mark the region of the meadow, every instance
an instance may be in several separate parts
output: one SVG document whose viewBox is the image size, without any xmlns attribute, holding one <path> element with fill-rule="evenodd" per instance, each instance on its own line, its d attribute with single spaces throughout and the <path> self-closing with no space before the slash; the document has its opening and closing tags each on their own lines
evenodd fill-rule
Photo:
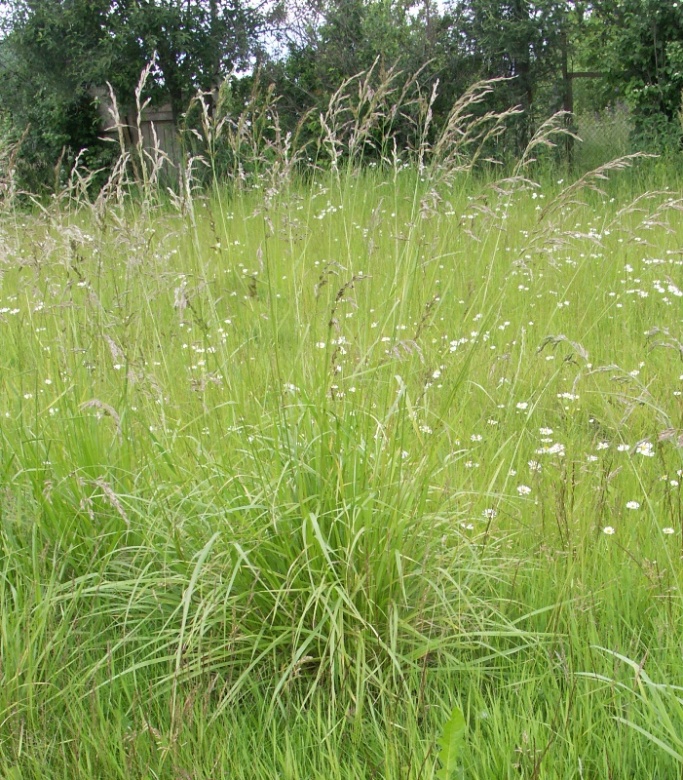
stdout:
<svg viewBox="0 0 683 780">
<path fill-rule="evenodd" d="M 0 776 L 9 779 L 401 778 L 674 778 L 683 773 L 682 555 L 683 547 L 683 206 L 675 172 L 654 160 L 627 157 L 581 177 L 532 161 L 550 137 L 548 127 L 513 171 L 477 170 L 449 145 L 430 158 L 357 165 L 334 156 L 330 168 L 306 179 L 288 169 L 285 154 L 251 187 L 193 187 L 190 175 L 175 193 L 158 186 L 154 165 L 134 193 L 113 178 L 95 198 L 78 172 L 52 199 L 4 205 L 0 225 Z M 437 743 L 451 714 L 460 710 L 466 726 L 451 765 L 441 765 Z"/>
</svg>

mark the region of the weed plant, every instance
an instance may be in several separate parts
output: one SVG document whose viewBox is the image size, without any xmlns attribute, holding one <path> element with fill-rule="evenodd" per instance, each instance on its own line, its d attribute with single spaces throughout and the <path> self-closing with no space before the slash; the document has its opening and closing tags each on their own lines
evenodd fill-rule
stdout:
<svg viewBox="0 0 683 780">
<path fill-rule="evenodd" d="M 323 118 L 316 176 L 301 178 L 298 165 L 310 151 L 278 133 L 276 108 L 267 101 L 259 122 L 203 114 L 204 154 L 189 159 L 172 192 L 158 184 L 166 161 L 160 150 L 125 150 L 102 192 L 92 197 L 90 173 L 75 167 L 65 191 L 19 210 L 7 188 L 0 228 L 0 773 L 4 778 L 422 778 L 444 777 L 436 741 L 458 705 L 467 725 L 457 770 L 467 778 L 677 777 L 681 770 L 681 586 L 683 443 L 683 349 L 681 196 L 663 186 L 637 189 L 639 156 L 624 157 L 577 179 L 537 172 L 537 157 L 557 139 L 563 119 L 544 125 L 512 173 L 474 173 L 508 119 L 476 111 L 494 84 L 477 85 L 455 106 L 446 126 L 433 136 L 428 98 L 417 104 L 418 144 L 403 158 L 383 136 L 380 164 L 363 164 L 365 151 L 396 109 L 392 81 L 378 94 L 362 78 L 344 85 Z M 227 138 L 236 150 L 233 182 L 200 188 L 194 173 L 214 165 L 211 149 Z M 254 152 L 249 172 L 239 168 L 247 147 Z"/>
</svg>

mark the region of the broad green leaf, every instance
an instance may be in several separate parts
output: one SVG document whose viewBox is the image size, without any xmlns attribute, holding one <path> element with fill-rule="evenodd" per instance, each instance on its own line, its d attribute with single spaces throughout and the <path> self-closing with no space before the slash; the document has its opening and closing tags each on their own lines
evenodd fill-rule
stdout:
<svg viewBox="0 0 683 780">
<path fill-rule="evenodd" d="M 440 749 L 438 758 L 442 767 L 435 773 L 436 780 L 452 780 L 456 772 L 460 773 L 460 761 L 466 729 L 466 723 L 462 711 L 456 706 L 452 711 L 448 721 L 444 725 L 441 735 L 437 742 Z"/>
</svg>

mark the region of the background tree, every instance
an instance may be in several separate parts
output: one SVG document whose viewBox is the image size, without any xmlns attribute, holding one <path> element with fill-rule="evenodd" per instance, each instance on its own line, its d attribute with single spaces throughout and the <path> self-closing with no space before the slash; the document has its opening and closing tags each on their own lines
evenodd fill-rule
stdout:
<svg viewBox="0 0 683 780">
<path fill-rule="evenodd" d="M 675 0 L 595 0 L 587 14 L 582 45 L 583 55 L 591 67 L 603 71 L 612 95 L 626 101 L 634 116 L 636 142 L 650 146 L 680 145 L 680 130 L 678 116 L 681 106 L 681 91 L 683 87 L 683 5 Z"/>
<path fill-rule="evenodd" d="M 465 46 L 472 60 L 471 69 L 481 78 L 507 78 L 511 81 L 497 92 L 498 108 L 519 105 L 525 111 L 516 124 L 517 138 L 517 151 L 526 146 L 539 117 L 545 118 L 562 107 L 561 75 L 563 50 L 567 43 L 572 22 L 573 4 L 563 0 L 455 0 L 451 7 Z"/>
<path fill-rule="evenodd" d="M 80 3 L 64 3 L 45 0 L 32 0 L 26 3 L 14 4 L 9 15 L 5 3 L 6 19 L 10 25 L 0 45 L 0 109 L 9 120 L 14 135 L 19 136 L 29 127 L 29 132 L 22 146 L 21 162 L 23 178 L 32 186 L 52 181 L 54 167 L 63 152 L 72 157 L 82 149 L 88 149 L 88 163 L 96 166 L 107 154 L 98 139 L 99 119 L 88 88 L 92 83 L 104 83 L 107 60 L 111 60 L 110 43 L 103 35 L 102 28 L 106 23 L 107 5 L 96 0 Z"/>
<path fill-rule="evenodd" d="M 677 145 L 680 138 L 679 114 L 683 84 L 683 4 L 670 0 L 451 0 L 316 0 L 251 0 L 0 0 L 0 22 L 6 25 L 0 41 L 0 122 L 17 139 L 30 127 L 21 152 L 22 173 L 28 186 L 53 182 L 55 162 L 62 156 L 68 165 L 83 148 L 89 166 L 106 165 L 114 151 L 99 139 L 101 119 L 92 96 L 110 81 L 124 107 L 130 105 L 139 74 L 155 52 L 158 60 L 148 87 L 154 100 L 169 103 L 178 123 L 197 90 L 215 94 L 226 75 L 235 71 L 242 74 L 231 90 L 231 110 L 238 111 L 248 99 L 252 82 L 274 84 L 283 129 L 292 129 L 311 108 L 310 136 L 320 135 L 317 119 L 342 81 L 373 67 L 371 89 L 394 68 L 406 74 L 418 73 L 414 94 L 427 95 L 438 79 L 440 96 L 432 108 L 435 133 L 457 96 L 478 79 L 497 77 L 508 79 L 481 109 L 505 109 L 516 104 L 524 110 L 514 126 L 512 152 L 518 155 L 539 123 L 566 104 L 570 54 L 574 69 L 604 72 L 604 78 L 581 84 L 581 93 L 592 97 L 584 102 L 598 108 L 617 98 L 627 102 L 633 112 L 637 139 Z M 402 145 L 411 144 L 409 112 L 394 116 L 390 130 Z M 259 80 L 252 78 L 258 66 Z"/>
<path fill-rule="evenodd" d="M 93 89 L 111 82 L 122 105 L 129 104 L 140 73 L 156 51 L 158 64 L 149 87 L 158 100 L 170 101 L 175 119 L 179 118 L 197 89 L 216 90 L 224 76 L 234 69 L 247 67 L 258 49 L 259 35 L 265 23 L 264 9 L 244 4 L 238 0 L 81 0 L 27 0 L 5 5 L 8 30 L 0 45 L 0 112 L 9 117 L 17 135 L 30 126 L 22 155 L 25 177 L 34 182 L 50 182 L 52 169 L 60 154 L 71 160 L 85 147 L 88 164 L 105 163 L 110 152 L 100 139 L 100 120 L 93 98 Z"/>
<path fill-rule="evenodd" d="M 372 69 L 371 81 L 376 87 L 392 73 L 401 73 L 395 84 L 403 83 L 415 73 L 414 93 L 429 94 L 436 79 L 441 82 L 440 102 L 446 102 L 453 91 L 467 86 L 463 72 L 452 66 L 453 43 L 448 34 L 448 17 L 441 6 L 431 0 L 398 2 L 383 0 L 336 0 L 309 6 L 308 16 L 300 11 L 296 18 L 296 34 L 287 39 L 286 56 L 269 59 L 265 70 L 266 76 L 275 82 L 281 114 L 292 125 L 304 111 L 312 109 L 311 134 L 320 134 L 316 118 L 326 110 L 330 97 L 346 79 Z M 407 113 L 392 117 L 391 132 L 401 146 L 410 144 L 411 122 Z"/>
</svg>

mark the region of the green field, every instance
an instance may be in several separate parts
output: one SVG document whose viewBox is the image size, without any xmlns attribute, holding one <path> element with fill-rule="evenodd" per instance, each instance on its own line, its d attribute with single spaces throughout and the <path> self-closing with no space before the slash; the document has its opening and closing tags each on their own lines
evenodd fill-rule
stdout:
<svg viewBox="0 0 683 780">
<path fill-rule="evenodd" d="M 683 496 L 683 207 L 671 173 L 651 161 L 635 160 L 632 168 L 582 178 L 520 167 L 513 178 L 464 171 L 445 177 L 435 167 L 351 168 L 301 181 L 293 174 L 271 188 L 187 190 L 181 199 L 149 186 L 129 197 L 112 187 L 91 203 L 74 180 L 63 196 L 2 211 L 0 230 L 0 776 L 9 780 L 286 778 L 430 780 L 439 770 L 437 739 L 456 705 L 468 724 L 451 776 L 467 778 L 675 778 L 683 772 L 682 554 Z"/>
</svg>

